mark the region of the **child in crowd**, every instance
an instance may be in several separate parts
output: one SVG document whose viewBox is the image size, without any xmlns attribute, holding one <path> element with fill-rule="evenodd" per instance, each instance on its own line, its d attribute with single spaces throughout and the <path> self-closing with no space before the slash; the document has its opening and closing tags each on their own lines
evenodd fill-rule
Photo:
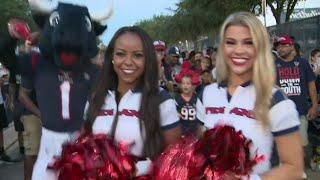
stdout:
<svg viewBox="0 0 320 180">
<path fill-rule="evenodd" d="M 196 113 L 197 115 L 196 108 L 197 103 L 201 103 L 200 100 L 195 92 L 195 90 L 196 86 L 200 85 L 200 81 L 199 76 L 198 74 L 191 70 L 184 69 L 180 74 L 176 76 L 175 81 L 180 84 L 180 90 L 181 93 L 178 94 L 175 99 L 177 104 L 177 109 L 180 115 L 180 120 L 183 134 L 186 135 L 192 133 L 196 133 L 201 123 L 197 118 Z"/>
</svg>

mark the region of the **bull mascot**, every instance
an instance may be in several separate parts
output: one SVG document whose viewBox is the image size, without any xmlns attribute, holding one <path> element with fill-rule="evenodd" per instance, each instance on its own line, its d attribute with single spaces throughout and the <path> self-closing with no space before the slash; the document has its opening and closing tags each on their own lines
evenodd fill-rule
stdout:
<svg viewBox="0 0 320 180">
<path fill-rule="evenodd" d="M 30 7 L 34 20 L 42 30 L 39 45 L 40 54 L 32 52 L 21 59 L 20 63 L 22 74 L 22 87 L 19 93 L 26 92 L 30 92 L 33 88 L 36 93 L 36 97 L 43 127 L 38 157 L 33 169 L 32 180 L 42 179 L 57 179 L 58 173 L 47 168 L 53 161 L 54 156 L 59 156 L 62 148 L 62 144 L 75 138 L 79 132 L 83 124 L 83 118 L 85 105 L 91 89 L 96 78 L 99 70 L 92 62 L 98 53 L 98 48 L 96 42 L 97 36 L 103 33 L 106 28 L 106 20 L 112 15 L 112 0 L 108 0 L 94 1 L 102 4 L 91 6 L 85 1 L 71 1 L 29 0 Z M 24 98 L 26 108 L 31 110 L 37 108 L 28 98 Z M 89 7 L 105 7 L 101 12 Z"/>
</svg>

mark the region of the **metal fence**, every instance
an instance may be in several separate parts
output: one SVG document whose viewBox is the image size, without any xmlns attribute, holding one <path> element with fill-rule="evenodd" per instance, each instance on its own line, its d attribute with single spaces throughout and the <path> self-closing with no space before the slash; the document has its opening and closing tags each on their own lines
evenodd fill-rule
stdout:
<svg viewBox="0 0 320 180">
<path fill-rule="evenodd" d="M 289 35 L 294 37 L 296 42 L 301 46 L 301 49 L 303 53 L 303 57 L 310 59 L 309 58 L 310 52 L 315 48 L 320 48 L 320 15 L 308 18 L 290 22 L 274 26 L 268 27 L 269 32 L 272 38 L 273 37 L 278 36 Z"/>
</svg>

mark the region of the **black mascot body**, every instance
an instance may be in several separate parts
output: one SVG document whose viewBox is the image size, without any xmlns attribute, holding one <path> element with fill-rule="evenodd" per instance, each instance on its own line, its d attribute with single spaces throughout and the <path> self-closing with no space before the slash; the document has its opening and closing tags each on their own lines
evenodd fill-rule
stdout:
<svg viewBox="0 0 320 180">
<path fill-rule="evenodd" d="M 98 53 L 98 48 L 96 43 L 96 39 L 106 28 L 105 22 L 110 16 L 112 12 L 112 4 L 106 0 L 95 2 L 107 5 L 100 15 L 98 11 L 90 9 L 85 3 L 80 4 L 76 1 L 63 1 L 29 0 L 31 11 L 35 21 L 42 30 L 39 45 L 40 53 L 31 53 L 20 60 L 19 65 L 21 66 L 22 78 L 22 87 L 29 90 L 35 89 L 38 106 L 40 111 L 43 128 L 38 158 L 33 171 L 32 179 L 57 179 L 57 174 L 46 167 L 53 162 L 53 157 L 60 154 L 62 144 L 71 140 L 78 133 L 84 122 L 83 115 L 88 96 L 99 71 L 98 68 L 90 62 Z M 79 2 L 89 2 L 79 0 Z"/>
</svg>

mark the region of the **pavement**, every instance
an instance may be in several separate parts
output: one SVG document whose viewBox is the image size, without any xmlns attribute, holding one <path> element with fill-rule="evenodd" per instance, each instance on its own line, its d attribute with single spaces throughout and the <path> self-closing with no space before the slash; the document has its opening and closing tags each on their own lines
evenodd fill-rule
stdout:
<svg viewBox="0 0 320 180">
<path fill-rule="evenodd" d="M 23 158 L 20 154 L 19 151 L 19 147 L 17 137 L 17 132 L 14 130 L 13 123 L 10 123 L 8 129 L 7 127 L 4 131 L 4 147 L 7 154 L 11 157 L 15 159 L 19 159 L 22 161 L 14 163 L 9 163 L 1 161 L 0 162 L 0 180 L 22 180 L 24 179 L 24 175 L 23 167 L 24 169 L 23 162 Z"/>
<path fill-rule="evenodd" d="M 22 161 L 15 163 L 8 163 L 1 161 L 0 162 L 0 180 L 23 180 L 23 174 L 24 174 L 23 170 L 24 166 L 23 165 L 23 161 Z M 8 128 L 7 127 L 4 131 L 5 149 L 8 155 L 16 159 L 22 158 L 20 154 L 19 153 L 19 148 L 17 138 L 17 134 L 14 129 L 13 124 L 14 123 L 11 123 Z M 307 169 L 308 180 L 320 180 L 320 172 L 315 172 L 309 169 Z"/>
</svg>

